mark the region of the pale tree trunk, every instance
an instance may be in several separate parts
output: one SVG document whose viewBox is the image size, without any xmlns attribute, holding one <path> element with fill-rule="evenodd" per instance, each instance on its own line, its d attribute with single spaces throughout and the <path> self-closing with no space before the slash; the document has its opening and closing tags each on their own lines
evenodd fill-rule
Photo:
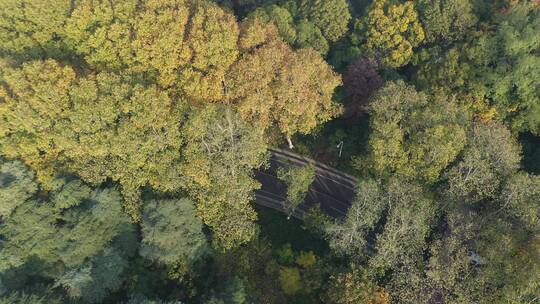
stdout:
<svg viewBox="0 0 540 304">
<path fill-rule="evenodd" d="M 292 150 L 294 147 L 292 142 L 290 136 L 287 135 L 286 138 L 290 149 Z"/>
</svg>

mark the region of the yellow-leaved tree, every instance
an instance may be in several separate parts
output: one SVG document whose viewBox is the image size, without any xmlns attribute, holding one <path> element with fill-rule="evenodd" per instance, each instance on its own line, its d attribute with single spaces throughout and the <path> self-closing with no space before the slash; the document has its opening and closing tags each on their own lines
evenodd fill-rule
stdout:
<svg viewBox="0 0 540 304">
<path fill-rule="evenodd" d="M 418 14 L 413 1 L 400 1 L 374 0 L 372 4 L 368 9 L 367 14 L 362 24 L 365 42 L 364 46 L 367 50 L 382 60 L 382 63 L 394 68 L 402 66 L 408 63 L 411 59 L 413 55 L 413 48 L 419 45 L 425 38 L 425 34 L 418 17 Z"/>
<path fill-rule="evenodd" d="M 277 32 L 274 27 L 254 21 L 243 25 L 243 37 L 263 33 L 259 41 L 254 43 L 245 49 L 242 56 L 231 68 L 226 80 L 229 94 L 225 97 L 231 98 L 232 102 L 238 104 L 239 111 L 244 118 L 266 128 L 273 126 L 286 136 L 290 147 L 293 147 L 291 139 L 292 135 L 299 133 L 308 134 L 319 124 L 327 121 L 340 114 L 342 110 L 340 106 L 332 100 L 334 89 L 341 84 L 341 79 L 324 60 L 319 53 L 311 49 L 302 49 L 296 52 L 277 38 Z M 253 78 L 251 82 L 246 81 Z"/>
</svg>

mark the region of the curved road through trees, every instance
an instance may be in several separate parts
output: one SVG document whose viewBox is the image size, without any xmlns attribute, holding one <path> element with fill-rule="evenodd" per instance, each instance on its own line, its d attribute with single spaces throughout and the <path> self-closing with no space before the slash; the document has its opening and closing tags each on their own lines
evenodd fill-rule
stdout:
<svg viewBox="0 0 540 304">
<path fill-rule="evenodd" d="M 293 216 L 302 219 L 305 212 L 315 205 L 320 204 L 322 211 L 334 218 L 344 217 L 355 196 L 355 189 L 358 181 L 350 175 L 332 168 L 326 165 L 287 150 L 273 148 L 268 150 L 271 154 L 268 168 L 264 168 L 260 169 L 255 172 L 255 178 L 262 184 L 261 189 L 255 191 L 255 202 L 260 205 L 283 211 L 283 207 L 286 200 L 286 186 L 282 181 L 277 178 L 277 168 L 284 166 L 303 166 L 309 164 L 313 164 L 316 169 L 316 175 L 315 179 L 311 185 L 306 199 L 296 210 Z"/>
</svg>

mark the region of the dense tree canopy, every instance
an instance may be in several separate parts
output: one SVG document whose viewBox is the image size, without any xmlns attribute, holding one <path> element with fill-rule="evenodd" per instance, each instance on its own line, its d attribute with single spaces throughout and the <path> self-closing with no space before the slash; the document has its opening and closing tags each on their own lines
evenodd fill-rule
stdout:
<svg viewBox="0 0 540 304">
<path fill-rule="evenodd" d="M 322 34 L 320 29 L 311 22 L 303 18 L 297 25 L 297 33 L 296 46 L 299 48 L 306 48 L 310 47 L 322 54 L 326 54 L 329 48 L 329 44 Z"/>
<path fill-rule="evenodd" d="M 443 43 L 450 43 L 457 40 L 461 40 L 465 38 L 468 32 L 477 22 L 477 18 L 473 11 L 473 1 L 467 0 L 418 0 L 418 9 L 420 13 L 420 18 L 425 29 L 426 41 L 432 43 L 436 42 Z"/>
<path fill-rule="evenodd" d="M 374 0 L 368 10 L 365 20 L 361 20 L 363 34 L 361 39 L 365 39 L 365 47 L 367 51 L 382 59 L 382 63 L 394 67 L 399 67 L 408 63 L 412 57 L 413 53 L 413 48 L 417 47 L 425 38 L 425 34 L 418 17 L 414 2 L 410 1 L 399 1 L 395 2 L 384 0 Z"/>
<path fill-rule="evenodd" d="M 33 196 L 28 198 L 16 208 L 8 219 L 0 225 L 0 233 L 2 240 L 0 251 L 4 258 L 0 264 L 0 275 L 2 280 L 15 286 L 29 284 L 42 276 L 53 279 L 56 286 L 63 286 L 68 297 L 92 303 L 99 302 L 112 291 L 117 290 L 122 284 L 122 273 L 127 269 L 127 258 L 133 254 L 134 244 L 134 229 L 127 216 L 121 209 L 121 197 L 119 192 L 110 188 L 92 189 L 78 180 L 67 178 L 53 180 L 54 188 L 48 200 Z M 25 187 L 26 180 L 15 180 L 19 187 Z M 12 280 L 13 275 L 20 278 Z M 8 190 L 1 188 L 2 193 Z"/>
<path fill-rule="evenodd" d="M 178 153 L 181 144 L 180 123 L 179 117 L 183 107 L 183 102 L 175 102 L 164 92 L 158 90 L 156 86 L 146 86 L 134 83 L 133 79 L 106 72 L 79 78 L 71 67 L 62 65 L 52 60 L 30 62 L 17 69 L 5 70 L 3 92 L 4 102 L 0 105 L 4 122 L 0 147 L 3 153 L 10 157 L 20 157 L 36 171 L 41 181 L 48 182 L 53 177 L 55 170 L 61 169 L 75 172 L 88 181 L 98 183 L 109 177 L 121 183 L 125 194 L 134 202 L 127 206 L 133 216 L 137 216 L 138 187 L 148 184 L 163 190 L 173 190 L 178 188 L 177 174 L 173 168 L 179 157 Z"/>
<path fill-rule="evenodd" d="M 324 1 L 318 0 L 300 0 L 298 3 L 298 11 L 300 16 L 308 20 L 317 26 L 321 31 L 324 37 L 330 42 L 335 42 L 346 33 L 349 21 L 351 17 L 349 10 L 349 5 L 347 1 L 341 0 L 328 0 Z"/>
<path fill-rule="evenodd" d="M 540 166 L 540 1 L 534 0 L 155 0 L 0 0 L 0 299 L 0 303 L 201 303 L 334 304 L 533 303 L 540 299 Z M 288 149 L 300 155 L 287 164 L 274 152 Z"/>
<path fill-rule="evenodd" d="M 25 168 L 24 164 L 18 161 L 10 162 L 5 162 L 0 159 L 0 206 L 0 217 L 6 219 L 7 219 L 14 210 L 32 196 L 34 195 L 37 190 L 37 185 L 34 180 L 34 174 Z"/>
<path fill-rule="evenodd" d="M 329 45 L 335 42 L 344 36 L 348 30 L 349 22 L 351 18 L 350 10 L 348 1 L 340 0 L 321 1 L 301 0 L 287 0 L 285 1 L 269 1 L 267 5 L 261 6 L 250 13 L 247 18 L 250 19 L 256 19 L 273 24 L 277 27 L 279 34 L 284 41 L 296 48 L 311 48 L 325 55 L 329 49 Z"/>
<path fill-rule="evenodd" d="M 239 26 L 232 14 L 209 2 L 161 1 L 146 1 L 140 5 L 133 1 L 80 1 L 66 21 L 65 32 L 51 37 L 66 44 L 75 56 L 83 57 L 85 63 L 80 67 L 51 59 L 30 61 L 18 66 L 6 62 L 2 72 L 0 115 L 0 149 L 5 156 L 21 158 L 36 171 L 38 178 L 47 190 L 55 173 L 59 171 L 74 172 L 87 181 L 98 184 L 109 178 L 121 184 L 127 211 L 135 220 L 140 220 L 140 187 L 150 186 L 159 191 L 192 190 L 190 165 L 181 165 L 191 160 L 193 148 L 190 141 L 198 135 L 189 134 L 188 112 L 197 112 L 202 102 L 223 102 L 238 110 L 244 118 L 262 128 L 250 135 L 260 152 L 264 149 L 263 131 L 272 128 L 279 130 L 289 138 L 296 133 L 309 133 L 319 124 L 337 115 L 339 107 L 332 101 L 333 90 L 341 81 L 315 50 L 294 51 L 279 39 L 273 27 L 255 18 Z M 253 181 L 242 192 L 242 205 L 248 204 Z M 245 173 L 263 162 L 254 160 L 245 164 Z M 214 214 L 215 220 L 223 219 L 223 215 Z M 254 218 L 247 212 L 240 218 Z M 246 175 L 240 184 L 251 179 Z M 234 169 L 226 174 L 238 174 Z"/>
<path fill-rule="evenodd" d="M 186 199 L 179 200 L 153 200 L 145 205 L 143 214 L 142 229 L 142 233 L 143 237 L 140 252 L 142 256 L 166 265 L 171 265 L 176 262 L 181 262 L 189 265 L 194 263 L 203 255 L 207 249 L 207 242 L 202 230 L 203 226 L 201 221 L 195 217 L 195 208 L 194 203 Z"/>
<path fill-rule="evenodd" d="M 515 140 L 507 129 L 503 126 L 492 124 L 479 124 L 474 126 L 469 139 L 469 143 L 462 155 L 462 159 L 451 168 L 446 174 L 449 188 L 448 193 L 455 197 L 462 197 L 473 202 L 496 197 L 501 184 L 507 178 L 516 172 L 519 167 L 520 157 L 520 152 Z"/>
<path fill-rule="evenodd" d="M 453 101 L 439 95 L 429 96 L 416 90 L 402 82 L 391 82 L 381 89 L 373 99 L 370 105 L 372 132 L 369 139 L 369 157 L 360 159 L 357 163 L 360 167 L 364 166 L 382 176 L 399 175 L 421 179 L 429 183 L 437 180 L 441 171 L 455 159 L 465 145 L 466 133 L 463 124 L 465 115 Z"/>
<path fill-rule="evenodd" d="M 324 299 L 328 302 L 326 303 L 339 304 L 367 303 L 374 304 L 384 304 L 389 303 L 388 293 L 382 288 L 377 286 L 368 276 L 367 271 L 353 264 L 349 272 L 342 272 L 332 276 L 330 285 L 328 288 L 328 299 Z"/>
<path fill-rule="evenodd" d="M 282 42 L 275 37 L 275 31 L 271 28 L 261 28 L 257 20 L 249 20 L 244 26 L 244 32 L 242 36 L 247 37 L 262 31 L 262 36 L 259 41 L 247 47 L 248 51 L 233 66 L 226 80 L 228 97 L 238 104 L 240 114 L 247 120 L 259 125 L 263 128 L 274 126 L 289 138 L 296 133 L 309 133 L 319 124 L 326 121 L 339 114 L 340 108 L 332 99 L 334 88 L 341 83 L 340 77 L 327 65 L 317 52 L 310 49 L 304 49 L 294 52 Z"/>
<path fill-rule="evenodd" d="M 56 0 L 44 2 L 37 0 L 2 0 L 0 3 L 2 10 L 0 13 L 0 40 L 2 43 L 0 46 L 0 54 L 12 56 L 19 60 L 43 58 L 44 56 L 63 57 L 66 47 L 62 39 L 65 33 L 65 28 L 66 22 L 71 12 L 71 1 L 67 0 Z"/>
<path fill-rule="evenodd" d="M 254 189 L 258 188 L 259 184 L 252 177 L 252 169 L 260 166 L 266 161 L 266 148 L 260 130 L 242 121 L 240 117 L 229 108 L 211 105 L 193 113 L 186 127 L 186 145 L 184 151 L 183 161 L 179 169 L 185 174 L 185 186 L 192 195 L 197 199 L 199 213 L 204 223 L 211 227 L 215 233 L 215 242 L 224 248 L 230 248 L 246 242 L 253 238 L 255 231 L 255 224 L 256 214 L 250 205 Z"/>
<path fill-rule="evenodd" d="M 297 33 L 296 31 L 292 14 L 285 8 L 274 4 L 270 6 L 257 9 L 251 14 L 250 14 L 249 18 L 254 18 L 267 23 L 271 23 L 275 25 L 281 38 L 287 43 L 292 44 L 296 41 L 296 37 Z"/>
<path fill-rule="evenodd" d="M 535 78 L 530 76 L 540 70 L 540 57 L 537 52 L 540 48 L 540 38 L 537 34 L 540 30 L 540 11 L 534 3 L 517 4 L 506 13 L 501 15 L 497 29 L 493 34 L 489 33 L 483 36 L 475 42 L 469 56 L 473 61 L 476 75 L 475 84 L 479 86 L 478 90 L 484 93 L 502 118 L 508 120 L 512 129 L 519 131 L 530 131 L 534 133 L 540 132 L 540 90 Z"/>
</svg>

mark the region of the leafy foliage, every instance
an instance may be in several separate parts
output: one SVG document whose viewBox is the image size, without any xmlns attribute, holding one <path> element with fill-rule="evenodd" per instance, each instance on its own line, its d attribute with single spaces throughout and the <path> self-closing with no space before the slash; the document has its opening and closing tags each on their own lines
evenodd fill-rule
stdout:
<svg viewBox="0 0 540 304">
<path fill-rule="evenodd" d="M 499 25 L 495 33 L 481 36 L 474 44 L 470 51 L 469 57 L 474 61 L 475 68 L 477 91 L 484 93 L 497 110 L 499 115 L 510 123 L 511 129 L 519 131 L 530 131 L 534 133 L 540 132 L 540 107 L 538 101 L 540 94 L 536 78 L 529 76 L 540 69 L 540 57 L 538 53 L 540 46 L 540 39 L 536 33 L 540 30 L 540 12 L 534 3 L 525 3 L 512 6 L 507 13 L 501 16 Z"/>
<path fill-rule="evenodd" d="M 132 80 L 112 73 L 101 73 L 78 79 L 73 69 L 50 60 L 27 63 L 20 69 L 5 70 L 5 83 L 5 102 L 0 105 L 5 123 L 5 130 L 0 142 L 0 148 L 5 155 L 12 157 L 20 157 L 37 172 L 39 180 L 48 183 L 56 170 L 61 169 L 76 172 L 87 181 L 98 183 L 110 177 L 122 184 L 125 196 L 132 197 L 127 206 L 134 219 L 139 217 L 137 188 L 148 183 L 159 189 L 166 190 L 178 189 L 177 174 L 173 168 L 178 161 L 181 141 L 179 113 L 183 110 L 182 103 L 175 102 L 164 92 L 158 90 L 156 86 L 130 85 Z"/>
<path fill-rule="evenodd" d="M 132 254 L 134 247 L 134 230 L 126 214 L 122 212 L 120 195 L 116 190 L 108 188 L 91 190 L 79 181 L 64 178 L 55 180 L 51 201 L 42 201 L 38 198 L 30 198 L 17 208 L 9 218 L 0 227 L 0 235 L 2 235 L 1 253 L 4 258 L 0 264 L 0 275 L 7 274 L 12 270 L 23 269 L 28 265 L 35 265 L 26 269 L 25 277 L 44 276 L 55 280 L 55 286 L 62 286 L 69 297 L 92 303 L 99 302 L 111 292 L 118 289 L 122 283 L 122 275 L 127 267 L 127 258 Z M 77 201 L 66 204 L 61 198 L 66 198 Z"/>
<path fill-rule="evenodd" d="M 359 256 L 365 254 L 368 248 L 369 235 L 383 214 L 386 207 L 381 198 L 383 196 L 380 185 L 376 181 L 370 180 L 360 181 L 357 190 L 358 196 L 350 208 L 345 219 L 341 222 L 337 222 L 326 226 L 325 231 L 331 247 L 338 253 Z"/>
<path fill-rule="evenodd" d="M 252 193 L 259 185 L 252 177 L 251 169 L 260 166 L 265 162 L 266 148 L 261 135 L 261 130 L 250 125 L 241 120 L 238 114 L 226 107 L 218 106 L 207 106 L 199 111 L 194 112 L 185 128 L 187 134 L 184 158 L 180 168 L 186 177 L 186 187 L 197 200 L 197 208 L 203 222 L 212 228 L 215 234 L 215 241 L 221 247 L 226 249 L 245 243 L 254 237 L 256 215 L 251 206 Z"/>
<path fill-rule="evenodd" d="M 226 80 L 229 98 L 238 104 L 238 110 L 242 117 L 266 129 L 270 126 L 275 126 L 282 133 L 289 137 L 297 133 L 309 133 L 319 124 L 329 120 L 340 113 L 340 108 L 332 99 L 334 89 L 341 83 L 340 78 L 324 61 L 318 52 L 308 49 L 304 49 L 294 52 L 280 41 L 276 41 L 275 32 L 270 28 L 265 28 L 255 20 L 244 24 L 245 36 L 249 33 L 262 31 L 262 40 L 259 45 L 254 48 L 250 46 L 242 58 L 231 68 L 231 72 Z M 248 82 L 251 78 L 256 81 Z"/>
<path fill-rule="evenodd" d="M 323 55 L 327 53 L 329 49 L 329 44 L 322 34 L 320 29 L 311 22 L 306 20 L 307 19 L 302 19 L 297 26 L 297 33 L 296 46 L 299 48 L 306 48 L 310 47 L 317 51 Z"/>
<path fill-rule="evenodd" d="M 365 42 L 365 49 L 381 60 L 383 64 L 396 68 L 404 65 L 408 63 L 412 57 L 413 53 L 413 48 L 418 46 L 425 38 L 425 33 L 418 19 L 418 15 L 413 1 L 408 1 L 395 3 L 387 0 L 374 0 L 367 12 L 365 19 L 362 24 L 362 29 L 363 33 L 362 38 Z"/>
<path fill-rule="evenodd" d="M 518 170 L 520 161 L 520 151 L 518 145 L 507 128 L 496 124 L 479 124 L 474 126 L 472 133 L 469 138 L 469 144 L 465 149 L 461 160 L 450 169 L 446 175 L 448 182 L 448 194 L 453 197 L 462 198 L 470 202 L 477 202 L 487 198 L 493 198 L 497 197 L 500 185 L 509 177 Z"/>
<path fill-rule="evenodd" d="M 285 208 L 286 212 L 290 217 L 298 206 L 305 200 L 311 184 L 315 178 L 316 168 L 312 165 L 305 166 L 299 167 L 292 166 L 279 168 L 277 174 L 278 178 L 282 180 L 287 186 L 287 200 Z"/>
<path fill-rule="evenodd" d="M 463 40 L 471 29 L 477 23 L 477 18 L 473 11 L 473 1 L 467 0 L 418 0 L 418 9 L 420 13 L 420 18 L 423 24 L 425 31 L 426 41 L 432 43 L 437 42 L 446 43 L 450 43 L 457 40 Z"/>
<path fill-rule="evenodd" d="M 338 273 L 334 275 L 330 278 L 330 283 L 328 288 L 327 303 L 338 304 L 351 304 L 356 303 L 379 304 L 389 303 L 389 297 L 383 288 L 377 286 L 374 282 L 369 279 L 367 271 L 355 265 L 352 265 L 350 271 Z"/>
<path fill-rule="evenodd" d="M 348 28 L 348 24 L 351 18 L 348 2 L 343 0 L 327 0 L 323 1 L 319 0 L 300 0 L 298 3 L 298 9 L 300 17 L 308 20 L 318 27 L 325 38 L 330 42 L 335 42 L 345 34 Z"/>
<path fill-rule="evenodd" d="M 266 23 L 271 23 L 275 25 L 281 38 L 286 42 L 292 45 L 296 40 L 296 30 L 294 24 L 293 17 L 289 11 L 285 8 L 277 5 L 271 5 L 271 6 L 260 8 L 256 10 L 251 14 L 250 14 L 249 18 L 254 18 Z"/>
<path fill-rule="evenodd" d="M 33 169 L 45 190 L 51 190 L 55 173 L 67 171 L 75 173 L 87 182 L 98 184 L 110 179 L 121 185 L 125 209 L 135 221 L 141 221 L 141 189 L 148 186 L 162 192 L 188 191 L 198 204 L 200 215 L 211 227 L 225 227 L 221 234 L 237 231 L 246 241 L 254 232 L 254 212 L 247 207 L 256 184 L 247 173 L 262 163 L 261 157 L 246 156 L 247 162 L 225 172 L 217 168 L 233 159 L 219 160 L 225 153 L 208 157 L 207 165 L 212 164 L 215 177 L 207 178 L 208 172 L 198 170 L 193 139 L 200 135 L 186 119 L 210 102 L 226 103 L 233 113 L 237 108 L 243 119 L 257 123 L 258 127 L 243 144 L 257 145 L 252 155 L 261 155 L 265 147 L 263 131 L 277 128 L 289 138 L 298 132 L 309 133 L 319 124 L 336 116 L 340 109 L 332 100 L 333 89 L 341 83 L 338 77 L 315 50 L 294 51 L 279 39 L 273 27 L 255 18 L 239 25 L 232 14 L 213 3 L 204 1 L 84 1 L 71 2 L 66 9 L 61 1 L 44 10 L 44 17 L 51 17 L 51 25 L 36 21 L 28 31 L 38 35 L 43 31 L 43 40 L 35 40 L 44 47 L 62 50 L 62 57 L 44 52 L 34 56 L 28 48 L 37 48 L 41 46 L 24 46 L 1 51 L 11 58 L 1 60 L 0 109 L 0 152 L 10 158 L 19 158 Z M 34 15 L 41 4 L 30 1 L 23 7 L 8 1 L 6 15 L 15 18 Z M 231 173 L 241 189 L 234 195 L 214 183 Z M 279 17 L 267 21 L 287 19 L 287 11 L 276 6 L 266 13 Z M 5 30 L 9 38 L 13 31 L 28 32 L 17 27 L 9 17 Z M 17 64 L 22 51 L 31 58 L 47 58 Z M 247 133 L 248 126 L 235 116 L 238 125 Z M 214 206 L 211 212 L 201 212 L 204 206 Z M 229 212 L 229 219 L 226 210 L 241 210 L 240 213 Z M 270 95 L 268 106 L 262 106 Z M 217 142 L 215 148 L 222 151 Z"/>
<path fill-rule="evenodd" d="M 37 59 L 45 56 L 58 57 L 64 57 L 66 50 L 65 44 L 61 38 L 65 33 L 65 25 L 71 10 L 71 1 L 67 0 L 55 0 L 46 2 L 38 0 L 2 0 L 0 3 L 2 10 L 0 13 L 0 39 L 2 43 L 0 46 L 0 54 L 14 57 L 20 60 Z"/>
<path fill-rule="evenodd" d="M 280 269 L 280 280 L 281 286 L 286 294 L 293 295 L 299 292 L 302 288 L 302 283 L 300 273 L 298 268 L 294 267 L 284 267 Z"/>
<path fill-rule="evenodd" d="M 214 0 L 111 0 L 0 0 L 0 273 L 0 303 L 342 303 L 534 303 L 540 294 L 540 182 L 535 161 L 540 124 L 539 81 L 540 1 L 513 0 L 359 0 Z M 358 176 L 357 196 L 344 217 L 331 218 L 327 201 L 307 212 L 303 223 L 263 208 L 253 209 L 256 170 L 265 166 L 268 146 L 295 145 L 298 151 Z M 288 187 L 288 216 L 304 199 L 316 171 L 311 166 L 282 168 L 278 173 Z"/>
<path fill-rule="evenodd" d="M 34 195 L 37 190 L 37 185 L 34 179 L 34 174 L 30 171 L 19 161 L 8 162 L 0 159 L 0 217 L 7 219 L 11 213 L 20 205 Z"/>
<path fill-rule="evenodd" d="M 394 175 L 417 178 L 429 183 L 437 180 L 441 171 L 456 158 L 465 145 L 466 141 L 466 134 L 463 122 L 466 116 L 454 101 L 446 99 L 443 95 L 430 96 L 416 90 L 402 82 L 390 82 L 374 96 L 370 106 L 372 132 L 369 139 L 369 154 L 367 159 L 358 160 L 359 170 L 366 167 L 379 175 L 386 176 Z"/>
<path fill-rule="evenodd" d="M 171 265 L 179 260 L 182 260 L 189 264 L 196 262 L 207 250 L 207 244 L 205 235 L 202 231 L 203 225 L 201 221 L 196 216 L 194 203 L 187 199 L 181 199 L 177 200 L 153 200 L 145 204 L 143 215 L 142 228 L 143 237 L 141 246 L 139 251 L 141 256 L 167 265 Z"/>
</svg>

